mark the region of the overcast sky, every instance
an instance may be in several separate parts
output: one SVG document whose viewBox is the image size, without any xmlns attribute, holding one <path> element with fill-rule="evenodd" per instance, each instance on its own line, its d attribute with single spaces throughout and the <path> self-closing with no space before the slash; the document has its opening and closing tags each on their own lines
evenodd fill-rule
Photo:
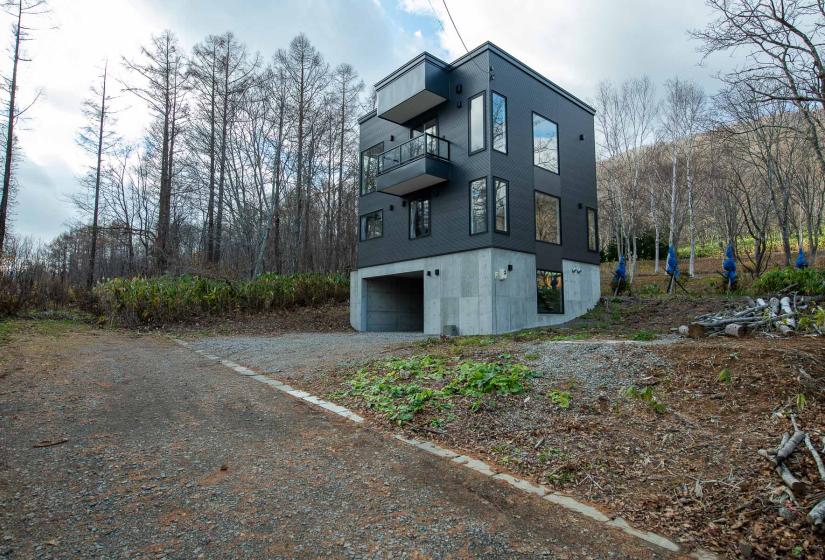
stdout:
<svg viewBox="0 0 825 560">
<path fill-rule="evenodd" d="M 75 139 L 82 124 L 81 105 L 105 58 L 110 61 L 110 73 L 121 75 L 120 57 L 132 57 L 153 33 L 172 28 L 187 49 L 207 35 L 229 30 L 267 60 L 299 32 L 305 33 L 330 63 L 351 62 L 369 86 L 424 49 L 450 62 L 465 52 L 439 0 L 50 0 L 53 12 L 26 49 L 31 61 L 20 67 L 21 101 L 26 104 L 38 90 L 42 92 L 19 133 L 21 157 L 12 227 L 16 233 L 48 241 L 78 218 L 68 199 L 78 189 L 77 180 L 91 162 L 88 155 L 76 146 Z M 696 43 L 688 38 L 687 30 L 703 26 L 710 17 L 703 0 L 672 2 L 646 0 L 446 0 L 456 24 L 470 50 L 488 39 L 568 90 L 590 102 L 600 80 L 618 81 L 647 73 L 659 86 L 667 79 L 676 76 L 697 81 L 711 94 L 719 87 L 713 76 L 735 62 L 724 55 L 709 60 L 701 67 Z M 120 133 L 128 138 L 139 138 L 146 120 L 141 103 L 125 95 L 117 100 Z M 11 63 L 7 55 L 1 69 L 7 70 Z M 9 30 L 10 21 L 5 19 L 0 30 Z"/>
</svg>

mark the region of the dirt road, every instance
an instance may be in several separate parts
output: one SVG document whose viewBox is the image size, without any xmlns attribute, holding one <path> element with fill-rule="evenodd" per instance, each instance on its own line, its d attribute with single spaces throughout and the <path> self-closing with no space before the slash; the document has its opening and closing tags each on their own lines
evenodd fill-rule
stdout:
<svg viewBox="0 0 825 560">
<path fill-rule="evenodd" d="M 23 558 L 644 558 L 663 557 L 662 552 L 617 531 L 607 530 L 538 498 L 530 496 L 293 399 L 205 359 L 162 338 L 88 329 L 77 332 L 14 335 L 0 350 L 0 557 Z"/>
</svg>

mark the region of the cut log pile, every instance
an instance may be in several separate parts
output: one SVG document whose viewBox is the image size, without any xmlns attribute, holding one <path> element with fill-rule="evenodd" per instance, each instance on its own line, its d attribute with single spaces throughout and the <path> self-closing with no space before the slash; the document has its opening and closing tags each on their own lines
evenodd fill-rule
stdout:
<svg viewBox="0 0 825 560">
<path fill-rule="evenodd" d="M 799 428 L 796 420 L 792 415 L 791 420 L 793 428 L 793 434 L 785 433 L 782 438 L 776 450 L 772 451 L 761 449 L 757 453 L 769 462 L 783 483 L 775 492 L 772 500 L 778 507 L 779 514 L 784 518 L 792 518 L 798 511 L 803 510 L 801 501 L 805 495 L 814 496 L 814 502 L 807 514 L 808 519 L 815 527 L 822 528 L 825 521 L 825 498 L 821 498 L 825 484 L 825 465 L 809 434 Z M 788 460 L 802 443 L 811 454 L 816 465 L 821 485 L 819 491 L 815 491 L 812 484 L 797 478 L 788 466 Z"/>
<path fill-rule="evenodd" d="M 822 335 L 825 328 L 816 320 L 817 312 L 823 312 L 816 302 L 824 300 L 825 296 L 802 296 L 795 294 L 766 299 L 760 298 L 754 299 L 748 298 L 745 306 L 738 309 L 729 309 L 699 316 L 689 325 L 679 326 L 678 333 L 695 338 L 706 336 L 717 336 L 724 335 L 738 337 L 754 332 L 787 336 L 799 332 L 800 319 L 806 318 L 804 325 L 806 334 Z"/>
</svg>

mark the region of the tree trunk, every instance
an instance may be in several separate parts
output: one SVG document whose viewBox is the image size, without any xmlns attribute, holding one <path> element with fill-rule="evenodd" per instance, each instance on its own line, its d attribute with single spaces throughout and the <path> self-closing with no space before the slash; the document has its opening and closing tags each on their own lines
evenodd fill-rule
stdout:
<svg viewBox="0 0 825 560">
<path fill-rule="evenodd" d="M 229 98 L 229 41 L 227 41 L 227 49 L 224 62 L 224 79 L 221 145 L 220 163 L 218 184 L 217 219 L 214 248 L 214 264 L 221 261 L 222 244 L 223 214 L 224 206 L 225 174 L 227 150 L 227 137 L 230 99 Z"/>
<path fill-rule="evenodd" d="M 171 99 L 170 81 L 171 65 L 169 57 L 170 51 L 170 40 L 167 36 L 165 55 L 166 61 L 164 81 L 164 103 L 163 126 L 161 149 L 161 170 L 158 217 L 157 234 L 155 242 L 155 267 L 157 272 L 162 273 L 166 272 L 168 263 L 167 248 L 170 223 L 171 199 L 171 184 L 169 176 L 169 162 Z"/>
<path fill-rule="evenodd" d="M 214 214 L 216 169 L 215 147 L 216 141 L 216 130 L 215 126 L 216 110 L 217 83 L 216 66 L 217 54 L 214 42 L 213 44 L 212 55 L 212 64 L 210 77 L 211 81 L 210 110 L 209 167 L 209 189 L 207 215 L 207 243 L 206 260 L 209 264 L 214 262 L 215 239 L 215 218 Z"/>
<path fill-rule="evenodd" d="M 102 159 L 104 136 L 104 127 L 106 111 L 107 65 L 104 70 L 101 101 L 97 153 L 93 217 L 89 261 L 89 268 L 87 278 L 87 289 L 91 290 L 94 284 L 96 257 L 96 251 L 98 231 L 98 221 L 100 190 Z"/>
<path fill-rule="evenodd" d="M 677 184 L 676 182 L 677 176 L 677 156 L 675 147 L 674 145 L 672 153 L 672 168 L 671 191 L 670 217 L 669 230 L 669 246 L 673 246 L 676 241 L 675 237 L 676 217 Z"/>
<path fill-rule="evenodd" d="M 18 6 L 17 24 L 15 30 L 15 38 L 12 77 L 9 86 L 9 103 L 5 154 L 3 187 L 0 199 L 0 256 L 2 258 L 6 234 L 8 209 L 11 187 L 14 132 L 18 65 L 20 58 L 21 28 L 23 5 L 22 0 L 20 0 Z"/>
<path fill-rule="evenodd" d="M 691 278 L 695 275 L 695 222 L 693 196 L 693 181 L 691 165 L 691 151 L 689 147 L 686 159 L 686 174 L 688 205 L 689 232 L 690 240 L 690 245 L 689 268 L 688 273 Z"/>
</svg>

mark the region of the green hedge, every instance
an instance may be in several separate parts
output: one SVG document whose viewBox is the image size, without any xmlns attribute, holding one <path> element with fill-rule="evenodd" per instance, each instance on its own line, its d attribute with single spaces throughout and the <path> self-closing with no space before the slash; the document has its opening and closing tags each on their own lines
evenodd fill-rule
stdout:
<svg viewBox="0 0 825 560">
<path fill-rule="evenodd" d="M 761 275 L 754 284 L 753 291 L 758 294 L 773 293 L 785 290 L 795 291 L 805 295 L 816 295 L 825 294 L 825 269 L 817 269 L 813 268 L 799 269 L 789 267 L 769 270 Z"/>
<path fill-rule="evenodd" d="M 304 274 L 282 275 L 266 273 L 250 281 L 232 282 L 189 275 L 177 276 L 118 278 L 100 283 L 94 289 L 95 300 L 101 312 L 115 322 L 130 324 L 156 324 L 185 321 L 201 317 L 243 312 L 252 313 L 302 306 L 315 306 L 329 303 L 346 301 L 349 293 L 349 281 L 345 274 Z"/>
</svg>

